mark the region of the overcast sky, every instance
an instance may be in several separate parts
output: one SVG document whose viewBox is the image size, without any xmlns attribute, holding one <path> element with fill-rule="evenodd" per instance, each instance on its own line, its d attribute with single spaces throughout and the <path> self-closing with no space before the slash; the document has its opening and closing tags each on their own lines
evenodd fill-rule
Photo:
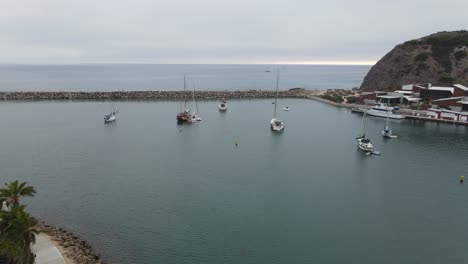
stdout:
<svg viewBox="0 0 468 264">
<path fill-rule="evenodd" d="M 292 0 L 127 0 L 0 0 L 0 63 L 274 63 L 371 63 L 376 61 L 398 43 L 439 31 L 468 29 L 468 0 Z"/>
</svg>

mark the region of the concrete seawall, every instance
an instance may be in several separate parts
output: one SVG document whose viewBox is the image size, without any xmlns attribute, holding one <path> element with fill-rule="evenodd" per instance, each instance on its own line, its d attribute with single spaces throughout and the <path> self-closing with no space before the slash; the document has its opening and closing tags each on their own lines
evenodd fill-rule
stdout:
<svg viewBox="0 0 468 264">
<path fill-rule="evenodd" d="M 192 92 L 188 91 L 113 91 L 111 92 L 0 92 L 0 100 L 11 101 L 32 100 L 182 100 L 185 98 L 190 101 L 192 97 Z M 275 91 L 246 90 L 248 91 L 197 91 L 195 95 L 198 100 L 219 100 L 223 98 L 228 99 L 239 99 L 274 98 L 276 95 Z M 287 91 L 281 91 L 278 93 L 278 97 L 283 98 L 306 98 L 305 94 L 300 90 L 291 90 Z"/>
</svg>

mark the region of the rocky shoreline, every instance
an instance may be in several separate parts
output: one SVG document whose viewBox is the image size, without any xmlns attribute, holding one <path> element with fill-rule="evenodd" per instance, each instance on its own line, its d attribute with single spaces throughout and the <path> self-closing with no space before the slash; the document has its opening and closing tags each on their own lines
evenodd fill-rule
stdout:
<svg viewBox="0 0 468 264">
<path fill-rule="evenodd" d="M 0 100 L 11 101 L 23 101 L 46 100 L 131 100 L 182 100 L 185 98 L 192 99 L 192 91 L 120 91 L 100 92 L 96 91 L 92 92 L 58 92 L 44 91 L 42 92 L 0 92 Z M 250 90 L 242 91 L 239 90 L 235 91 L 197 91 L 195 97 L 200 100 L 239 99 L 273 98 L 277 95 L 275 91 Z M 293 88 L 286 91 L 282 91 L 278 92 L 278 97 L 283 98 L 305 98 L 304 89 L 298 88 Z"/>
<path fill-rule="evenodd" d="M 55 227 L 47 224 L 41 221 L 38 228 L 41 232 L 46 234 L 50 236 L 63 250 L 63 254 L 68 258 L 72 260 L 78 264 L 105 264 L 100 255 L 95 253 L 92 248 L 88 243 L 72 233 L 60 228 Z"/>
</svg>

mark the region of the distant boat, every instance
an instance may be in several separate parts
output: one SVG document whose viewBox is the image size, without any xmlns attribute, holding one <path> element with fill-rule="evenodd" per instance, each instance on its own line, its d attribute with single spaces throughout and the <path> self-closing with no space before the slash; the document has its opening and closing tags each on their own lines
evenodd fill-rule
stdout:
<svg viewBox="0 0 468 264">
<path fill-rule="evenodd" d="M 228 110 L 227 103 L 224 99 L 218 104 L 218 107 L 219 111 L 223 111 L 223 112 Z"/>
<path fill-rule="evenodd" d="M 369 109 L 364 109 L 364 110 L 368 115 L 386 118 L 397 119 L 402 119 L 406 118 L 402 115 L 394 112 L 396 109 L 387 105 L 384 105 L 383 103 L 379 103 Z"/>
<path fill-rule="evenodd" d="M 266 71 L 264 72 L 272 72 L 268 70 Z"/>
<path fill-rule="evenodd" d="M 195 85 L 193 82 L 193 90 L 192 94 L 193 104 L 195 105 L 196 109 L 196 111 L 193 111 L 190 116 L 190 119 L 188 121 L 191 123 L 199 122 L 203 120 L 202 119 L 199 114 L 198 105 L 195 96 Z"/>
<path fill-rule="evenodd" d="M 279 66 L 277 71 L 276 86 L 276 95 L 274 105 L 274 115 L 270 122 L 271 129 L 276 132 L 282 132 L 284 129 L 284 124 L 277 116 L 277 108 L 278 92 L 279 74 Z"/>
<path fill-rule="evenodd" d="M 289 111 L 291 109 L 287 106 L 282 109 L 285 111 Z"/>
<path fill-rule="evenodd" d="M 113 105 L 112 108 L 110 112 L 110 114 L 104 116 L 104 121 L 105 123 L 109 123 L 115 121 L 116 119 L 116 111 Z"/>
<path fill-rule="evenodd" d="M 393 135 L 392 136 L 392 131 L 389 126 L 389 112 L 387 111 L 386 125 L 385 126 L 381 133 L 384 138 L 397 138 L 397 136 Z"/>
<path fill-rule="evenodd" d="M 366 127 L 366 111 L 364 111 L 362 122 L 362 135 L 356 138 L 358 146 L 359 149 L 364 151 L 367 153 L 372 153 L 374 150 L 374 146 L 370 139 L 366 137 L 365 133 Z"/>
<path fill-rule="evenodd" d="M 176 118 L 178 123 L 180 124 L 182 123 L 189 122 L 191 118 L 191 116 L 190 109 L 187 108 L 187 104 L 186 89 L 186 78 L 184 73 L 184 102 L 183 111 L 178 113 Z"/>
</svg>

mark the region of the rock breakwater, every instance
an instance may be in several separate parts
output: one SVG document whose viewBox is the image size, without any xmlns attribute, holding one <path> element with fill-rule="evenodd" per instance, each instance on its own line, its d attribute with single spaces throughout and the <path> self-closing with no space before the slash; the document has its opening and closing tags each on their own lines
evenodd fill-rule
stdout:
<svg viewBox="0 0 468 264">
<path fill-rule="evenodd" d="M 63 254 L 67 257 L 72 260 L 76 263 L 83 264 L 103 264 L 105 263 L 101 258 L 99 254 L 94 253 L 90 245 L 85 241 L 81 239 L 72 233 L 65 230 L 61 228 L 54 227 L 41 222 L 38 227 L 40 231 L 49 235 L 63 250 Z"/>
<path fill-rule="evenodd" d="M 14 100 L 18 101 L 25 100 L 182 100 L 186 98 L 190 100 L 192 97 L 192 92 L 188 91 L 130 91 L 92 92 L 56 92 L 42 91 L 40 92 L 0 92 L 0 100 Z M 235 99 L 274 98 L 276 94 L 275 91 L 245 90 L 247 91 L 196 91 L 196 98 L 199 100 Z M 287 91 L 279 91 L 278 96 L 282 98 L 305 98 L 304 90 L 295 88 Z"/>
</svg>

